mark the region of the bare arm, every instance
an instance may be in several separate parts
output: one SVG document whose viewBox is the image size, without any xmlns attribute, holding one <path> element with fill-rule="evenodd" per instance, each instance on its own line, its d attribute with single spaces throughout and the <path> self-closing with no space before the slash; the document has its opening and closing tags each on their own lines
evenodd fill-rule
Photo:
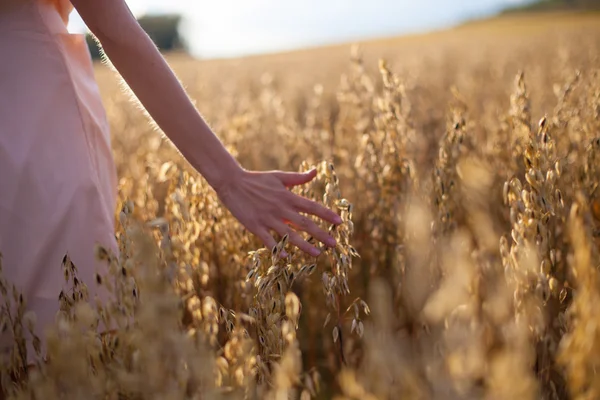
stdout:
<svg viewBox="0 0 600 400">
<path fill-rule="evenodd" d="M 286 224 L 291 223 L 298 229 L 305 231 L 329 246 L 335 246 L 334 239 L 301 213 L 311 214 L 335 224 L 342 222 L 336 213 L 316 203 L 291 193 L 287 188 L 309 182 L 315 177 L 316 171 L 306 173 L 266 172 L 252 172 L 244 170 L 229 153 L 198 112 L 174 74 L 154 44 L 138 23 L 123 0 L 71 0 L 74 6 L 91 31 L 100 42 L 106 55 L 153 119 L 195 169 L 199 172 L 216 191 L 222 202 L 245 227 L 260 238 L 269 249 L 276 244 L 270 230 L 282 235 L 289 234 L 290 242 L 311 255 L 318 255 L 317 249 L 307 242 Z"/>
<path fill-rule="evenodd" d="M 104 51 L 151 117 L 181 152 L 184 157 L 201 173 L 212 187 L 216 189 L 240 172 L 240 167 L 201 117 L 171 69 L 147 34 L 143 31 L 123 0 L 72 0 L 73 4 L 92 32 L 101 43 Z"/>
</svg>

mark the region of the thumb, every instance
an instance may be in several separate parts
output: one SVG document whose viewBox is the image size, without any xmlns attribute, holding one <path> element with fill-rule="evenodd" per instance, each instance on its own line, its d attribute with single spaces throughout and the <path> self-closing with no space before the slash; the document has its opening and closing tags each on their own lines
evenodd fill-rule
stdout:
<svg viewBox="0 0 600 400">
<path fill-rule="evenodd" d="M 283 172 L 279 171 L 273 173 L 286 187 L 291 187 L 308 183 L 315 178 L 317 172 L 315 168 L 311 170 L 303 173 L 287 172 Z"/>
</svg>

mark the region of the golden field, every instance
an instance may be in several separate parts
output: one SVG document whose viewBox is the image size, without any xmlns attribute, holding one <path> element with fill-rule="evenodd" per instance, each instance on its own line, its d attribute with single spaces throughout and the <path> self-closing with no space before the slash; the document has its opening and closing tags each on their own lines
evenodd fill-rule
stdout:
<svg viewBox="0 0 600 400">
<path fill-rule="evenodd" d="M 345 222 L 333 232 L 340 245 L 314 260 L 282 242 L 276 249 L 265 249 L 221 206 L 215 194 L 144 117 L 111 71 L 98 63 L 97 74 L 113 132 L 113 144 L 120 180 L 120 201 L 115 215 L 121 252 L 117 257 L 98 251 L 111 273 L 98 279 L 116 294 L 116 304 L 87 306 L 85 287 L 67 261 L 64 274 L 76 293 L 62 299 L 65 317 L 49 335 L 49 363 L 41 363 L 25 377 L 21 341 L 11 359 L 3 361 L 3 383 L 14 399 L 425 399 L 600 399 L 600 313 L 594 309 L 600 302 L 600 79 L 600 14 L 555 13 L 507 17 L 472 23 L 442 32 L 367 42 L 352 50 L 348 45 L 232 60 L 197 61 L 178 54 L 168 58 L 203 115 L 245 168 L 299 170 L 318 165 L 319 177 L 300 192 L 337 210 Z M 99 320 L 116 322 L 122 329 L 100 338 L 92 328 Z M 8 328 L 26 332 L 29 319 L 22 308 Z M 271 256 L 286 247 L 288 259 Z M 10 283 L 2 281 L 0 287 L 10 291 Z"/>
</svg>

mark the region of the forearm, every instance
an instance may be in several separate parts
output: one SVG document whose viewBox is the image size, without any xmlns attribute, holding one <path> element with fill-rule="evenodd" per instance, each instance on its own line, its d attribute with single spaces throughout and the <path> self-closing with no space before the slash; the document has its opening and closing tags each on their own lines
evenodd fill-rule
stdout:
<svg viewBox="0 0 600 400">
<path fill-rule="evenodd" d="M 210 185 L 216 189 L 241 168 L 229 153 L 198 112 L 173 72 L 149 37 L 140 29 L 129 33 L 129 38 L 117 41 L 99 38 L 105 53 L 151 117 L 182 154 L 205 178 Z"/>
</svg>

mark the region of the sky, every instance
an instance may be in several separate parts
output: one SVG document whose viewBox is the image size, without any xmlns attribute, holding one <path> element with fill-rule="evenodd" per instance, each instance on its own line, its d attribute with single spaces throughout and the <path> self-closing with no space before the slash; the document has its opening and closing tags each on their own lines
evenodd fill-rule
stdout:
<svg viewBox="0 0 600 400">
<path fill-rule="evenodd" d="M 247 55 L 291 50 L 299 48 L 433 30 L 451 26 L 468 19 L 491 15 L 503 8 L 526 0 L 301 0 L 127 0 L 128 5 L 138 17 L 144 14 L 179 13 L 184 17 L 181 30 L 195 56 L 206 58 L 234 57 Z M 80 32 L 86 27 L 75 12 L 71 17 L 70 30 Z"/>
</svg>

